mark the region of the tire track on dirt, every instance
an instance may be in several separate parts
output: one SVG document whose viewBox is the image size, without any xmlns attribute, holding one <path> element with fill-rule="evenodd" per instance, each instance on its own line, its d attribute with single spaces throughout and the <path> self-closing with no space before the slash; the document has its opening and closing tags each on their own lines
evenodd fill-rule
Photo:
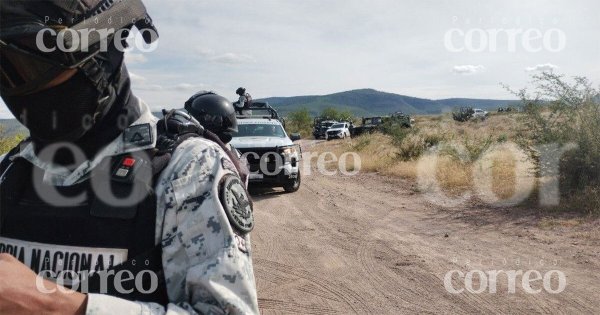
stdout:
<svg viewBox="0 0 600 315">
<path fill-rule="evenodd" d="M 260 309 L 265 310 L 270 310 L 281 311 L 294 314 L 324 315 L 333 314 L 341 314 L 335 310 L 330 308 L 326 308 L 319 306 L 308 306 L 288 301 L 271 299 L 262 299 L 262 298 L 258 300 Z"/>
<path fill-rule="evenodd" d="M 575 254 L 570 245 L 552 248 L 527 237 L 518 238 L 519 228 L 498 214 L 492 214 L 497 221 L 480 218 L 476 210 L 483 212 L 489 209 L 473 209 L 466 207 L 454 209 L 439 209 L 427 203 L 422 196 L 416 194 L 409 182 L 388 179 L 371 174 L 362 174 L 352 178 L 341 176 L 330 177 L 316 174 L 307 177 L 299 191 L 293 194 L 267 194 L 258 198 L 255 210 L 257 221 L 254 240 L 258 249 L 254 258 L 261 309 L 268 314 L 344 314 L 357 313 L 394 314 L 417 313 L 459 313 L 463 314 L 502 313 L 528 314 L 533 313 L 582 313 L 599 314 L 597 276 L 586 277 L 590 270 L 598 270 L 598 266 L 570 258 Z M 445 273 L 454 269 L 465 271 L 471 270 L 452 259 L 472 259 L 523 256 L 544 257 L 555 250 L 565 259 L 571 259 L 572 263 L 561 267 L 575 284 L 561 295 L 532 295 L 521 292 L 492 294 L 450 294 L 445 289 L 443 283 Z M 498 291 L 506 289 L 506 284 L 498 284 Z M 462 279 L 457 279 L 456 287 L 463 286 Z"/>
<path fill-rule="evenodd" d="M 270 261 L 259 259 L 255 259 L 257 265 L 270 271 L 276 270 L 283 273 L 291 275 L 300 279 L 306 281 L 315 286 L 317 290 L 311 289 L 308 287 L 304 287 L 304 291 L 315 295 L 321 298 L 336 301 L 340 301 L 347 305 L 353 313 L 360 314 L 371 314 L 369 307 L 363 299 L 361 295 L 340 283 L 336 283 L 314 275 L 306 270 L 283 264 L 274 261 Z"/>
</svg>

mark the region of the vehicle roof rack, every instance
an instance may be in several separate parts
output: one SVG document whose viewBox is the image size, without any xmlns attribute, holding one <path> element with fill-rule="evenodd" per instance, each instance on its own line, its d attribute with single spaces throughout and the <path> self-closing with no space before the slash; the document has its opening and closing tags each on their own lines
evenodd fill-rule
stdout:
<svg viewBox="0 0 600 315">
<path fill-rule="evenodd" d="M 235 118 L 242 119 L 274 119 L 280 121 L 285 127 L 285 120 L 279 116 L 278 112 L 266 102 L 252 101 L 249 107 L 243 110 L 253 111 L 251 115 L 241 115 L 237 114 Z"/>
</svg>

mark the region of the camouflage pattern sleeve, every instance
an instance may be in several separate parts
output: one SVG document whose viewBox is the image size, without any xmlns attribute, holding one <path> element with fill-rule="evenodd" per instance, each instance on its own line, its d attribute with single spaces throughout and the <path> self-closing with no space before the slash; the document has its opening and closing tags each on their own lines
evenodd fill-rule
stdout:
<svg viewBox="0 0 600 315">
<path fill-rule="evenodd" d="M 233 164 L 222 149 L 216 145 L 204 139 L 195 138 L 186 141 L 177 148 L 169 165 L 162 173 L 157 184 L 157 240 L 163 243 L 163 264 L 170 303 L 166 310 L 157 304 L 130 302 L 113 297 L 89 294 L 87 314 L 259 314 L 257 296 L 252 264 L 250 238 L 245 229 L 243 222 L 230 221 L 231 215 L 227 201 L 224 206 L 219 198 L 231 186 L 223 183 L 241 183 Z M 238 201 L 243 200 L 242 191 L 231 188 Z"/>
</svg>

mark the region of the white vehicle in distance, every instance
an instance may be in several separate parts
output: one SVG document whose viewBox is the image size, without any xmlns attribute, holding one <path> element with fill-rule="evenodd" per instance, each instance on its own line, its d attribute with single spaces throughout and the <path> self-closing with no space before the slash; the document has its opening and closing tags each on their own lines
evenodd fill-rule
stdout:
<svg viewBox="0 0 600 315">
<path fill-rule="evenodd" d="M 301 184 L 300 163 L 302 155 L 300 146 L 292 142 L 299 139 L 299 135 L 293 135 L 292 139 L 288 136 L 280 120 L 269 116 L 238 116 L 238 132 L 234 134 L 230 144 L 242 153 L 242 159 L 246 158 L 250 170 L 249 181 L 249 186 L 283 187 L 286 192 L 294 192 L 298 190 Z"/>
<path fill-rule="evenodd" d="M 483 120 L 487 118 L 489 114 L 488 112 L 482 109 L 476 109 L 478 108 L 474 109 L 473 117 L 471 117 L 475 119 L 479 119 Z"/>
<path fill-rule="evenodd" d="M 326 134 L 326 138 L 328 141 L 336 138 L 341 139 L 345 139 L 346 137 L 350 137 L 351 135 L 349 127 L 350 127 L 349 123 L 345 122 L 340 122 L 333 125 L 327 130 Z"/>
</svg>

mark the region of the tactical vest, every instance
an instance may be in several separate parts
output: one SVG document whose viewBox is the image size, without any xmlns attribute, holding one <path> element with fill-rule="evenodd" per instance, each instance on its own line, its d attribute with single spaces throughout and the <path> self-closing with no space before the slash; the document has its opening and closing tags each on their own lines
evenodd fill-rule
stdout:
<svg viewBox="0 0 600 315">
<path fill-rule="evenodd" d="M 92 173 L 100 187 L 106 187 L 115 198 L 125 198 L 132 195 L 143 196 L 142 201 L 130 206 L 117 206 L 105 203 L 93 189 L 91 178 L 67 188 L 42 184 L 40 175 L 34 184 L 33 173 L 43 174 L 43 170 L 37 168 L 25 159 L 17 158 L 10 162 L 9 157 L 18 153 L 17 148 L 9 153 L 0 166 L 0 174 L 4 174 L 0 186 L 0 252 L 8 252 L 37 272 L 50 272 L 52 276 L 59 272 L 69 280 L 78 279 L 77 286 L 64 282 L 69 287 L 87 293 L 101 293 L 134 301 L 153 302 L 166 305 L 168 300 L 163 270 L 161 244 L 155 246 L 156 210 L 157 202 L 154 190 L 156 180 L 170 160 L 171 155 L 179 144 L 191 137 L 202 136 L 218 143 L 228 154 L 232 155 L 218 137 L 199 126 L 190 125 L 185 119 L 172 112 L 157 124 L 158 136 L 157 147 L 150 150 L 107 158 L 96 167 L 97 172 Z M 50 191 L 68 198 L 85 196 L 80 202 L 57 205 L 50 204 L 42 199 Z M 90 276 L 77 278 L 71 272 L 91 271 Z M 116 276 L 129 281 L 114 281 Z M 238 161 L 234 160 L 235 167 L 240 170 Z"/>
<path fill-rule="evenodd" d="M 106 203 L 97 197 L 89 179 L 72 186 L 62 187 L 47 185 L 40 182 L 33 184 L 33 172 L 43 175 L 43 171 L 22 158 L 15 159 L 5 170 L 0 190 L 0 251 L 10 253 L 35 271 L 51 278 L 59 277 L 67 287 L 72 287 L 74 278 L 78 284 L 73 289 L 87 293 L 102 293 L 134 301 L 154 302 L 166 305 L 168 301 L 162 265 L 160 245 L 155 246 L 156 209 L 156 195 L 153 190 L 152 177 L 122 176 L 126 168 L 130 172 L 142 172 L 151 167 L 151 161 L 134 155 L 124 155 L 105 159 L 100 165 L 96 179 L 101 187 L 110 188 L 115 198 L 125 198 L 135 193 L 142 201 L 131 206 L 121 207 Z M 43 200 L 41 196 L 52 196 L 52 190 L 64 197 L 86 196 L 81 201 L 68 204 L 53 205 Z M 115 276 L 120 273 L 120 278 L 129 281 L 116 281 Z"/>
</svg>

